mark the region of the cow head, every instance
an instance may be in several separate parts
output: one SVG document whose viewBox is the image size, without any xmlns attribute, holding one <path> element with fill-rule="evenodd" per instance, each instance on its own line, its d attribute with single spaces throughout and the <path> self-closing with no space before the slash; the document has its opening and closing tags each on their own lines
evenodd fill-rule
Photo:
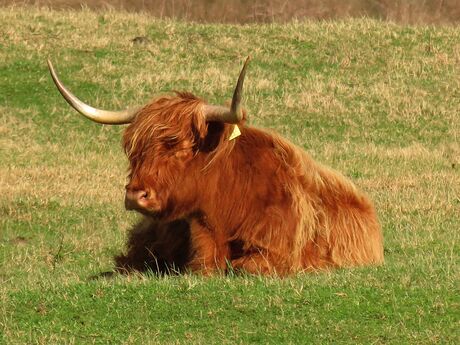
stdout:
<svg viewBox="0 0 460 345">
<path fill-rule="evenodd" d="M 126 187 L 125 205 L 127 209 L 133 209 L 145 214 L 161 217 L 171 213 L 176 204 L 193 204 L 192 193 L 186 189 L 194 184 L 186 179 L 193 179 L 193 173 L 199 173 L 198 169 L 189 169 L 198 155 L 216 148 L 222 134 L 229 131 L 227 124 L 237 124 L 244 120 L 244 112 L 240 105 L 246 68 L 249 61 L 248 56 L 240 73 L 230 108 L 206 104 L 204 101 L 187 92 L 176 92 L 175 95 L 159 97 L 142 107 L 120 111 L 107 111 L 94 108 L 84 103 L 71 93 L 60 81 L 50 61 L 48 63 L 52 77 L 59 91 L 70 105 L 84 116 L 96 122 L 104 124 L 129 124 L 123 135 L 123 146 L 130 163 L 129 181 Z M 187 199 L 191 200 L 176 200 L 179 198 Z"/>
</svg>

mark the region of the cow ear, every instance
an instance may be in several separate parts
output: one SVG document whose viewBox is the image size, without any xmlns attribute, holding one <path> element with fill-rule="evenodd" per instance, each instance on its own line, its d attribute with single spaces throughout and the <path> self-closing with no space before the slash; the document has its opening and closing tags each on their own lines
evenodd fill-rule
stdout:
<svg viewBox="0 0 460 345">
<path fill-rule="evenodd" d="M 205 137 L 200 140 L 199 150 L 203 152 L 210 152 L 218 149 L 220 143 L 227 137 L 225 133 L 226 124 L 219 122 L 208 122 L 206 125 L 206 133 Z"/>
</svg>

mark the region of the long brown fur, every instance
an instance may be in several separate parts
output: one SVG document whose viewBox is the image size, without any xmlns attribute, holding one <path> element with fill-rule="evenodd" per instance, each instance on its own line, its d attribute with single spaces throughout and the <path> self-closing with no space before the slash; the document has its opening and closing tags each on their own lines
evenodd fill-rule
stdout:
<svg viewBox="0 0 460 345">
<path fill-rule="evenodd" d="M 381 231 L 374 208 L 370 200 L 342 175 L 314 161 L 306 152 L 275 133 L 240 124 L 241 135 L 233 140 L 228 140 L 234 126 L 215 122 L 206 123 L 202 111 L 205 102 L 188 93 L 176 93 L 176 95 L 158 98 L 143 108 L 124 133 L 123 144 L 130 162 L 129 190 L 146 190 L 149 196 L 148 205 L 140 211 L 149 219 L 156 219 L 165 224 L 182 219 L 189 223 L 190 251 L 189 259 L 183 266 L 206 274 L 230 268 L 254 273 L 283 275 L 298 271 L 383 263 L 383 243 Z M 184 238 L 178 235 L 177 242 L 183 244 Z M 173 242 L 169 239 L 167 246 L 171 247 Z"/>
</svg>

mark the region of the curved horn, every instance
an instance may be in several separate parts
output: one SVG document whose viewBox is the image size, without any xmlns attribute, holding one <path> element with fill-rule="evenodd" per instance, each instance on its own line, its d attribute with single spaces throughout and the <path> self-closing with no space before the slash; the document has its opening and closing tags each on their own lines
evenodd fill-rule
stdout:
<svg viewBox="0 0 460 345">
<path fill-rule="evenodd" d="M 204 114 L 207 121 L 217 121 L 235 124 L 239 122 L 243 119 L 243 113 L 240 105 L 242 94 L 243 85 L 247 66 L 250 60 L 250 56 L 248 56 L 244 64 L 240 73 L 236 87 L 234 92 L 230 109 L 222 106 L 206 105 L 204 109 Z"/>
<path fill-rule="evenodd" d="M 48 58 L 48 66 L 53 80 L 62 96 L 73 108 L 86 117 L 95 122 L 103 124 L 126 124 L 131 122 L 134 118 L 139 108 L 134 109 L 130 109 L 123 111 L 110 111 L 97 109 L 90 106 L 81 101 L 66 88 L 59 79 L 53 66 L 50 60 Z"/>
</svg>

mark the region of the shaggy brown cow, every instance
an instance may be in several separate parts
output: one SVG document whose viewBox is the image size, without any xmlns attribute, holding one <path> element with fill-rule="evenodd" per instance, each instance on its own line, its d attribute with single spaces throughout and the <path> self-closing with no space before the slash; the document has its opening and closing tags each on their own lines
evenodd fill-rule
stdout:
<svg viewBox="0 0 460 345">
<path fill-rule="evenodd" d="M 133 231 L 128 256 L 121 256 L 116 260 L 122 266 L 129 267 L 140 248 L 135 239 L 138 232 L 146 243 L 145 247 L 165 265 L 181 261 L 180 266 L 205 273 L 224 271 L 229 268 L 254 273 L 285 275 L 296 271 L 383 263 L 382 235 L 373 205 L 370 200 L 342 175 L 314 161 L 306 152 L 275 133 L 245 125 L 246 114 L 239 105 L 248 58 L 241 72 L 230 109 L 211 105 L 189 93 L 181 92 L 155 99 L 142 108 L 120 112 L 113 112 L 95 109 L 81 102 L 62 85 L 50 63 L 51 74 L 62 95 L 79 112 L 97 122 L 109 124 L 131 123 L 124 132 L 123 145 L 130 164 L 129 182 L 126 188 L 125 208 L 137 210 L 145 216 L 145 220 Z M 238 130 L 242 133 L 234 139 L 230 136 Z"/>
</svg>

